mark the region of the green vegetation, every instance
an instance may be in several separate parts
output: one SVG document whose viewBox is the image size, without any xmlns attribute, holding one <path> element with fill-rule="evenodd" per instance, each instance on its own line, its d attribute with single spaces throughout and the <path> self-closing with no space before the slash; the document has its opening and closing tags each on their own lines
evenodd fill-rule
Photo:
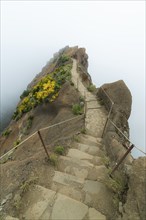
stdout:
<svg viewBox="0 0 146 220">
<path fill-rule="evenodd" d="M 84 102 L 84 100 L 85 102 L 84 97 L 80 96 L 79 98 L 80 102 Z"/>
<path fill-rule="evenodd" d="M 5 130 L 2 134 L 2 136 L 6 137 L 10 136 L 9 135 L 12 131 L 12 130 L 8 128 L 8 129 Z"/>
<path fill-rule="evenodd" d="M 64 55 L 60 56 L 60 57 L 58 61 L 59 66 L 63 65 L 71 59 L 67 56 L 65 55 Z"/>
<path fill-rule="evenodd" d="M 93 92 L 97 91 L 96 90 L 96 86 L 91 84 L 92 85 L 90 85 L 87 87 L 88 91 Z"/>
<path fill-rule="evenodd" d="M 81 131 L 82 134 L 86 134 L 86 129 L 84 128 L 82 128 Z"/>
<path fill-rule="evenodd" d="M 55 151 L 56 154 L 63 155 L 65 150 L 63 146 L 56 146 L 54 151 Z"/>
<path fill-rule="evenodd" d="M 123 201 L 125 200 L 125 196 L 128 188 L 127 187 L 127 178 L 122 176 L 122 174 L 118 174 L 118 176 L 114 176 L 114 178 L 109 178 L 105 183 L 107 187 L 115 193 L 115 199 L 118 200 Z M 111 171 L 110 172 L 111 174 Z"/>
<path fill-rule="evenodd" d="M 34 117 L 31 115 L 30 115 L 27 120 L 26 124 L 26 128 L 27 130 L 31 128 L 33 121 Z"/>
<path fill-rule="evenodd" d="M 56 166 L 58 162 L 58 158 L 56 154 L 52 153 L 51 153 L 49 158 L 49 162 L 54 166 Z"/>
<path fill-rule="evenodd" d="M 13 199 L 13 205 L 14 209 L 18 212 L 19 215 L 19 211 L 20 209 L 22 204 L 22 200 L 23 194 L 24 194 L 30 190 L 30 186 L 34 186 L 37 182 L 38 181 L 38 177 L 33 177 L 35 178 L 30 178 L 30 179 L 23 182 L 20 186 L 19 190 L 15 195 Z"/>
<path fill-rule="evenodd" d="M 25 135 L 28 135 L 29 134 L 29 130 L 32 126 L 33 120 L 34 118 L 31 114 L 27 119 L 22 129 L 22 132 L 21 133 Z"/>
<path fill-rule="evenodd" d="M 19 143 L 20 145 L 20 140 L 18 139 L 15 141 L 14 141 L 13 145 L 14 147 L 18 145 Z"/>
<path fill-rule="evenodd" d="M 100 105 L 104 105 L 104 101 L 102 99 L 98 101 L 100 102 Z"/>
<path fill-rule="evenodd" d="M 38 177 L 33 177 L 35 178 L 32 178 L 28 180 L 27 180 L 21 184 L 20 188 L 21 192 L 21 196 L 24 192 L 25 194 L 29 189 L 30 185 L 33 185 L 37 183 Z"/>
<path fill-rule="evenodd" d="M 107 168 L 109 168 L 110 162 L 110 161 L 109 157 L 105 156 L 102 158 L 102 160 L 103 162 Z M 111 171 L 110 170 L 110 172 L 111 172 Z"/>
<path fill-rule="evenodd" d="M 72 66 L 71 64 L 67 64 L 67 65 L 62 66 L 58 68 L 52 73 L 50 74 L 52 77 L 59 85 L 60 86 L 66 82 L 66 81 L 70 81 L 71 79 L 71 71 L 70 73 Z"/>
<path fill-rule="evenodd" d="M 20 99 L 22 99 L 28 96 L 30 91 L 28 90 L 24 90 L 20 97 Z"/>
<path fill-rule="evenodd" d="M 71 79 L 71 75 L 70 71 L 72 66 L 71 64 L 67 64 L 57 68 L 55 71 L 48 75 L 47 75 L 41 79 L 38 83 L 29 90 L 25 90 L 21 96 L 22 101 L 21 102 L 17 107 L 16 110 L 13 115 L 13 119 L 18 120 L 23 116 L 23 114 L 28 112 L 40 104 L 47 102 L 51 103 L 52 102 L 58 97 L 59 91 L 61 87 L 66 81 L 70 81 Z M 65 58 L 63 58 L 63 59 L 65 63 Z"/>
<path fill-rule="evenodd" d="M 120 193 L 121 192 L 123 188 L 122 184 L 118 181 L 111 178 L 108 180 L 108 186 L 116 193 Z"/>
<path fill-rule="evenodd" d="M 79 136 L 75 135 L 74 134 L 73 139 L 74 141 L 79 142 Z"/>
<path fill-rule="evenodd" d="M 25 130 L 24 134 L 28 134 L 29 133 L 28 130 L 32 127 L 33 119 L 34 117 L 31 115 L 30 115 L 27 120 L 26 123 L 25 127 L 24 128 L 24 132 Z"/>
<path fill-rule="evenodd" d="M 74 115 L 79 115 L 83 114 L 83 107 L 79 104 L 74 104 L 72 107 L 72 111 Z"/>
</svg>

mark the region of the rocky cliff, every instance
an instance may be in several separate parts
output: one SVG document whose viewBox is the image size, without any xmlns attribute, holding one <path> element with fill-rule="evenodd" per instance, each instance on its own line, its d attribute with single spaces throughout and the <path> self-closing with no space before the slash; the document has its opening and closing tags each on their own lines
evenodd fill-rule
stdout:
<svg viewBox="0 0 146 220">
<path fill-rule="evenodd" d="M 125 136 L 124 138 L 112 123 L 108 122 L 106 129 L 104 133 L 103 140 L 105 144 L 106 150 L 110 158 L 112 166 L 115 166 L 125 153 L 127 149 L 131 144 L 125 137 L 129 138 L 129 130 L 128 119 L 130 115 L 132 102 L 132 97 L 130 92 L 128 88 L 122 80 L 113 83 L 105 84 L 100 87 L 98 91 L 98 96 L 102 98 L 103 101 L 108 112 L 111 110 L 110 118 L 114 123 L 123 133 Z M 146 157 L 142 157 L 137 159 L 133 159 L 131 155 L 129 154 L 119 168 L 115 173 L 115 178 L 123 184 L 124 184 L 123 201 L 119 203 L 120 215 L 118 219 L 128 220 L 137 219 L 146 219 L 146 193 L 145 189 L 146 177 Z"/>
<path fill-rule="evenodd" d="M 0 138 L 1 168 L 0 178 L 1 180 L 0 218 L 7 220 L 30 219 L 48 219 L 52 220 L 57 219 L 78 219 L 87 220 L 100 219 L 104 220 L 129 219 L 145 219 L 145 198 L 144 194 L 145 172 L 145 157 L 134 160 L 130 154 L 126 158 L 115 173 L 111 177 L 110 173 L 113 168 L 127 150 L 129 143 L 110 122 L 105 128 L 106 120 L 111 107 L 112 102 L 115 102 L 111 111 L 110 118 L 121 131 L 129 138 L 129 132 L 128 119 L 130 115 L 132 100 L 130 91 L 122 80 L 110 84 L 106 84 L 97 89 L 95 87 L 88 72 L 88 57 L 84 48 L 72 47 L 65 47 L 55 54 L 42 70 L 28 86 L 26 90 L 21 94 L 19 102 L 11 122 Z M 39 129 L 43 142 L 42 143 L 37 132 Z M 47 155 L 43 147 L 43 143 L 49 155 Z"/>
</svg>

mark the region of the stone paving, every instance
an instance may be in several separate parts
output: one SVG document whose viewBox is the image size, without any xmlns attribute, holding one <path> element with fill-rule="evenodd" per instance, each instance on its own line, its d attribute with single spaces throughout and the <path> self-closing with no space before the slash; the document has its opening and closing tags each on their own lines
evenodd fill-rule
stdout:
<svg viewBox="0 0 146 220">
<path fill-rule="evenodd" d="M 88 91 L 88 89 L 84 86 L 80 77 L 77 71 L 77 63 L 75 59 L 73 59 L 72 78 L 72 80 L 74 84 L 83 97 L 85 97 L 87 105 L 87 109 L 85 122 L 85 126 L 87 133 L 93 136 L 97 137 L 101 137 L 104 125 L 107 117 L 105 109 L 103 109 L 103 107 L 97 99 L 96 95 L 95 95 Z M 97 109 L 92 109 L 95 108 Z M 94 101 L 91 101 L 92 100 Z"/>
</svg>

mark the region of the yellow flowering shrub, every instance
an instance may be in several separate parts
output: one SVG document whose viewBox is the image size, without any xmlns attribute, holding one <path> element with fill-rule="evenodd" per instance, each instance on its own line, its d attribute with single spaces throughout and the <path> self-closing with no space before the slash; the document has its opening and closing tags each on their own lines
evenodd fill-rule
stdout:
<svg viewBox="0 0 146 220">
<path fill-rule="evenodd" d="M 55 70 L 55 71 L 48 75 L 44 77 L 34 86 L 32 88 L 27 94 L 25 92 L 25 97 L 21 96 L 23 98 L 21 102 L 17 107 L 16 111 L 14 112 L 13 119 L 15 119 L 17 120 L 22 117 L 23 114 L 29 111 L 34 108 L 38 105 L 44 102 L 53 102 L 58 96 L 61 86 L 66 80 L 70 80 L 70 74 L 71 66 L 72 65 L 68 64 L 60 67 Z"/>
</svg>

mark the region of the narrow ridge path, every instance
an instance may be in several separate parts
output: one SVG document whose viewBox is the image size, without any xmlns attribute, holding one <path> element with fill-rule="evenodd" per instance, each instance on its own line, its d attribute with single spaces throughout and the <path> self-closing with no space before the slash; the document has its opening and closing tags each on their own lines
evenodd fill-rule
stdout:
<svg viewBox="0 0 146 220">
<path fill-rule="evenodd" d="M 104 125 L 106 120 L 107 114 L 105 110 L 102 105 L 101 106 L 99 99 L 98 101 L 96 96 L 97 95 L 95 95 L 88 91 L 88 90 L 84 85 L 82 82 L 82 80 L 77 71 L 77 62 L 75 59 L 71 59 L 73 60 L 73 66 L 71 72 L 72 76 L 72 80 L 74 84 L 82 96 L 85 97 L 87 105 L 87 108 L 85 122 L 85 126 L 87 133 L 88 134 L 89 134 L 96 137 L 101 137 Z"/>
<path fill-rule="evenodd" d="M 72 75 L 72 80 L 74 84 L 78 89 L 82 96 L 86 95 L 86 101 L 93 100 L 95 101 L 87 102 L 87 109 L 85 122 L 85 126 L 87 133 L 78 135 L 78 139 L 70 148 L 66 156 L 59 156 L 58 169 L 54 172 L 54 176 L 52 178 L 52 184 L 49 189 L 39 185 L 35 185 L 32 190 L 27 192 L 25 196 L 22 200 L 23 206 L 23 211 L 19 217 L 20 219 L 7 216 L 6 220 L 17 220 L 21 219 L 30 220 L 108 220 L 113 218 L 111 218 L 113 211 L 113 200 L 111 191 L 103 183 L 106 179 L 108 175 L 108 171 L 103 161 L 105 154 L 101 136 L 106 118 L 106 112 L 97 99 L 96 96 L 89 92 L 83 84 L 82 81 L 77 72 L 77 61 L 73 58 L 73 66 L 71 71 Z M 98 108 L 96 109 L 89 109 L 91 108 Z"/>
</svg>

